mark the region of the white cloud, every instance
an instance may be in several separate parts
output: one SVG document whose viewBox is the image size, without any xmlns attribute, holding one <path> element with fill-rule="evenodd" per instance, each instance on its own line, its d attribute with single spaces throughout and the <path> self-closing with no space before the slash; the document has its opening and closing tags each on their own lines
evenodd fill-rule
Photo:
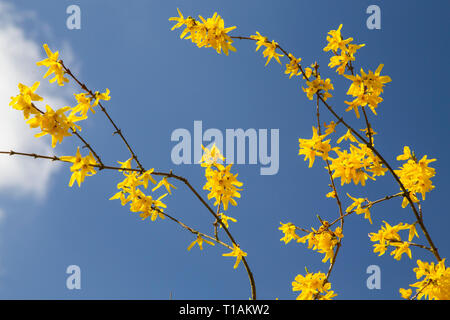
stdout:
<svg viewBox="0 0 450 320">
<path fill-rule="evenodd" d="M 68 99 L 70 87 L 61 88 L 54 84 L 49 84 L 47 79 L 43 80 L 42 76 L 46 72 L 45 67 L 36 67 L 36 62 L 45 58 L 42 44 L 38 42 L 20 26 L 24 25 L 24 21 L 31 25 L 34 34 L 41 30 L 45 38 L 51 38 L 48 27 L 39 22 L 35 14 L 31 12 L 17 12 L 13 6 L 0 1 L 0 150 L 5 151 L 13 150 L 17 151 L 52 155 L 56 152 L 51 148 L 48 137 L 35 138 L 34 134 L 38 132 L 29 128 L 20 112 L 11 108 L 9 104 L 11 96 L 15 96 L 18 92 L 17 86 L 19 82 L 30 86 L 36 81 L 42 81 L 37 93 L 44 98 L 44 103 L 48 104 L 54 108 L 70 105 L 73 101 Z M 0 155 L 0 192 L 20 196 L 27 196 L 31 195 L 37 198 L 42 198 L 46 193 L 50 179 L 59 166 L 51 161 L 14 156 Z M 69 45 L 65 44 L 64 47 L 68 54 L 61 53 L 65 62 L 69 63 L 73 55 Z M 50 43 L 48 44 L 52 50 L 56 50 Z M 44 105 L 40 106 L 45 109 Z"/>
</svg>

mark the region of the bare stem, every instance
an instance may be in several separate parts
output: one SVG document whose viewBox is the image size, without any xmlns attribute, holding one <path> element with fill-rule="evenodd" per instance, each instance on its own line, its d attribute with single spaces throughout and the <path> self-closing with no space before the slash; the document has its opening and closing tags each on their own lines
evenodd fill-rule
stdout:
<svg viewBox="0 0 450 320">
<path fill-rule="evenodd" d="M 140 169 L 141 173 L 145 171 L 137 156 L 124 136 L 121 129 L 119 129 L 115 122 L 112 119 L 106 109 L 101 102 L 98 102 L 99 107 L 106 116 L 111 124 L 112 124 L 115 130 L 114 134 L 118 134 L 119 135 L 129 151 L 133 159 L 136 163 Z M 92 90 L 88 89 L 86 85 L 79 80 L 71 71 L 70 69 L 65 66 L 62 60 L 60 60 L 61 65 L 66 73 L 85 91 L 92 97 L 90 98 L 96 99 L 96 96 Z"/>
</svg>

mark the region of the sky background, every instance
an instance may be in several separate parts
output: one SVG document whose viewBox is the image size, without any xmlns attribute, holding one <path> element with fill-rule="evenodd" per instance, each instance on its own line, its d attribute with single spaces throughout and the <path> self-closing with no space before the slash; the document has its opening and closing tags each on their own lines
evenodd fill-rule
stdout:
<svg viewBox="0 0 450 320">
<path fill-rule="evenodd" d="M 22 116 L 8 106 L 10 96 L 17 94 L 17 83 L 42 82 L 39 92 L 53 108 L 74 104 L 73 94 L 80 90 L 71 84 L 62 88 L 41 79 L 46 69 L 35 66 L 35 62 L 44 58 L 43 43 L 48 43 L 92 90 L 110 89 L 112 98 L 105 105 L 146 166 L 183 175 L 200 191 L 205 181 L 203 170 L 199 165 L 174 165 L 171 161 L 171 132 L 180 127 L 193 132 L 194 120 L 202 120 L 204 129 L 280 129 L 280 165 L 278 175 L 260 176 L 260 165 L 237 165 L 232 168 L 244 185 L 241 200 L 226 213 L 239 221 L 229 229 L 248 255 L 248 262 L 254 274 L 259 299 L 296 299 L 290 284 L 298 273 L 328 271 L 328 264 L 320 263 L 324 255 L 307 249 L 303 244 L 280 242 L 279 221 L 308 228 L 318 226 L 316 214 L 333 221 L 338 215 L 335 201 L 327 198 L 329 178 L 320 160 L 310 170 L 298 153 L 298 137 L 310 138 L 315 121 L 315 108 L 302 91 L 300 78 L 289 80 L 282 67 L 273 61 L 265 68 L 265 60 L 252 42 L 235 42 L 236 51 L 227 56 L 218 54 L 212 49 L 198 48 L 189 41 L 179 39 L 180 30 L 172 32 L 168 17 L 177 16 L 177 7 L 186 15 L 209 17 L 216 11 L 224 17 L 226 26 L 238 26 L 231 34 L 247 36 L 258 31 L 281 45 L 308 64 L 318 61 L 323 75 L 331 78 L 335 87 L 330 103 L 353 124 L 362 128 L 362 122 L 356 120 L 353 112 L 345 113 L 343 103 L 349 82 L 327 67 L 330 54 L 323 52 L 327 32 L 343 23 L 343 35 L 367 46 L 358 51 L 355 67 L 374 70 L 384 62 L 383 72 L 394 80 L 387 85 L 376 118 L 370 113 L 372 124 L 378 134 L 374 140 L 381 153 L 395 168 L 401 164 L 394 159 L 407 144 L 421 157 L 438 158 L 433 165 L 437 173 L 433 180 L 436 189 L 429 193 L 423 204 L 425 222 L 442 257 L 450 256 L 448 233 L 449 152 L 447 143 L 449 114 L 448 101 L 448 1 L 199 1 L 47 1 L 1 0 L 0 8 L 0 149 L 62 155 L 74 154 L 79 141 L 68 137 L 52 151 L 48 138 L 36 139 L 24 123 Z M 108 201 L 122 177 L 118 172 L 105 172 L 86 179 L 81 188 L 68 186 L 70 167 L 41 160 L 10 158 L 0 158 L 0 299 L 167 299 L 172 295 L 176 299 L 248 299 L 251 293 L 243 265 L 234 271 L 234 258 L 221 256 L 228 251 L 218 246 L 185 250 L 195 237 L 169 220 L 143 221 L 117 201 Z M 340 299 L 399 299 L 398 289 L 414 282 L 415 258 L 433 262 L 431 253 L 413 250 L 413 261 L 404 256 L 399 263 L 387 253 L 382 258 L 373 253 L 367 234 L 378 230 L 383 220 L 393 223 L 414 222 L 411 209 L 401 209 L 401 199 L 394 199 L 372 209 L 373 225 L 359 215 L 346 218 L 343 245 L 330 280 Z M 103 115 L 99 112 L 83 123 L 83 134 L 108 164 L 128 159 L 127 151 Z M 177 188 L 167 200 L 168 212 L 192 227 L 211 233 L 211 215 L 179 182 Z M 387 174 L 363 188 L 347 185 L 339 190 L 346 208 L 351 202 L 344 193 L 375 200 L 400 191 L 391 176 Z M 73 264 L 80 266 L 82 290 L 66 289 L 66 268 Z M 73 3 L 81 7 L 81 30 L 68 30 L 66 8 Z M 381 7 L 381 30 L 368 30 L 366 8 L 373 3 Z M 381 270 L 381 290 L 369 290 L 366 285 L 369 265 L 378 265 Z M 328 123 L 332 118 L 324 111 L 321 118 Z M 332 142 L 346 132 L 341 127 Z M 422 234 L 418 242 L 425 243 Z"/>
</svg>

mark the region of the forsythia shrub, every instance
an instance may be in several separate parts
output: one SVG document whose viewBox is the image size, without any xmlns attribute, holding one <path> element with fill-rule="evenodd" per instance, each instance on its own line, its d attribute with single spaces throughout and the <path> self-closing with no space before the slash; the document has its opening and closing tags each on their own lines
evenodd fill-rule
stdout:
<svg viewBox="0 0 450 320">
<path fill-rule="evenodd" d="M 425 200 L 426 193 L 434 189 L 432 181 L 436 171 L 428 165 L 436 160 L 424 156 L 419 160 L 409 147 L 405 146 L 396 160 L 405 162 L 395 171 L 375 147 L 374 137 L 377 133 L 372 129 L 366 110 L 367 106 L 375 116 L 385 85 L 392 81 L 389 76 L 381 75 L 383 63 L 374 71 L 355 73 L 353 64 L 356 60 L 355 55 L 365 44 L 353 44 L 353 38 L 344 39 L 341 33 L 342 25 L 328 33 L 323 51 L 332 53 L 328 66 L 351 83 L 347 92 L 354 100 L 344 102 L 349 106 L 344 111 L 353 111 L 358 119 L 363 118 L 363 128 L 358 130 L 349 125 L 328 102 L 334 89 L 330 79 L 322 77 L 317 62 L 305 67 L 301 63 L 302 59 L 284 50 L 280 45 L 257 32 L 247 37 L 228 35 L 235 27 L 225 27 L 224 20 L 216 12 L 210 19 L 186 17 L 178 10 L 179 16 L 168 19 L 177 23 L 171 29 L 184 28 L 179 38 L 189 39 L 199 47 L 213 48 L 217 53 L 235 51 L 234 39 L 255 41 L 257 52 L 261 47 L 266 66 L 273 59 L 280 64 L 283 57 L 287 59 L 284 72 L 291 78 L 301 76 L 305 81 L 304 91 L 308 99 L 316 102 L 317 125 L 312 127 L 312 138 L 299 138 L 299 154 L 313 167 L 316 157 L 320 158 L 330 179 L 330 191 L 324 196 L 336 200 L 338 216 L 330 222 L 318 216 L 320 224 L 317 228 L 302 228 L 290 222 L 282 223 L 279 229 L 283 234 L 281 241 L 287 244 L 294 240 L 324 255 L 322 262 L 329 263 L 328 272 L 310 272 L 306 269 L 306 275 L 297 275 L 292 283 L 292 290 L 299 293 L 297 299 L 330 299 L 338 295 L 331 288 L 330 277 L 339 251 L 342 246 L 344 220 L 352 214 L 362 215 L 371 223 L 371 210 L 374 205 L 398 197 L 402 197 L 402 208 L 410 206 L 413 214 L 410 223 L 400 222 L 392 227 L 386 220 L 380 230 L 369 235 L 370 241 L 374 242 L 374 253 L 382 255 L 391 247 L 393 258 L 399 261 L 404 253 L 412 260 L 412 248 L 428 250 L 435 256 L 437 263 L 417 261 L 418 267 L 413 269 L 419 281 L 410 285 L 411 289 L 399 289 L 401 296 L 407 299 L 450 299 L 450 270 L 440 256 L 424 223 L 419 197 Z M 218 244 L 231 251 L 222 255 L 236 258 L 234 269 L 242 262 L 248 275 L 251 288 L 251 298 L 256 300 L 256 290 L 254 278 L 246 259 L 247 253 L 242 250 L 229 231 L 229 221 L 238 222 L 235 218 L 225 215 L 221 210 L 228 211 L 230 202 L 235 207 L 243 185 L 231 171 L 232 165 L 224 166 L 221 162 L 225 160 L 220 151 L 215 145 L 210 149 L 203 147 L 204 153 L 200 163 L 205 169 L 206 182 L 203 189 L 209 192 L 206 201 L 186 178 L 172 173 L 145 169 L 122 132 L 111 118 L 102 102 L 110 100 L 110 92 L 107 88 L 104 93 L 90 90 L 64 64 L 59 58 L 59 51 L 53 53 L 45 43 L 44 48 L 48 57 L 36 65 L 49 67 L 43 78 L 54 75 L 50 81 L 62 86 L 72 78 L 82 91 L 74 94 L 76 105 L 72 107 L 66 106 L 55 110 L 46 104 L 44 112 L 36 104 L 44 99 L 34 92 L 39 88 L 39 81 L 30 87 L 19 83 L 19 94 L 11 99 L 10 106 L 22 112 L 31 128 L 39 128 L 41 132 L 35 136 L 51 135 L 53 149 L 67 137 L 75 135 L 90 153 L 82 157 L 79 147 L 74 156 L 49 156 L 13 151 L 0 151 L 3 154 L 27 156 L 71 163 L 70 187 L 76 181 L 79 188 L 87 176 L 91 176 L 102 170 L 114 170 L 123 174 L 123 180 L 117 184 L 117 191 L 109 200 L 120 200 L 122 206 L 128 204 L 131 212 L 138 213 L 142 220 L 168 219 L 175 222 L 194 235 L 194 240 L 186 249 L 190 250 L 197 244 L 201 251 L 205 243 L 212 246 Z M 95 113 L 95 107 L 99 107 L 129 151 L 131 157 L 124 162 L 118 161 L 119 166 L 106 165 L 88 142 L 81 135 L 80 121 L 87 119 L 89 111 Z M 176 188 L 170 181 L 182 182 L 213 216 L 214 234 L 209 235 L 192 228 L 165 211 L 168 207 L 162 200 Z M 347 193 L 350 203 L 345 210 L 334 180 L 340 178 L 341 187 L 349 183 L 363 186 L 390 171 L 401 192 L 372 201 L 363 197 L 354 197 Z M 335 118 L 327 124 L 320 121 L 321 104 Z M 426 244 L 412 242 L 415 237 L 419 239 L 418 228 L 425 237 Z M 220 240 L 218 234 L 221 228 L 229 239 L 228 243 Z M 346 134 L 333 138 L 339 125 L 343 128 Z M 214 210 L 207 202 L 214 197 Z M 408 231 L 407 239 L 398 233 Z M 156 194 L 162 187 L 167 193 Z M 347 148 L 340 144 L 345 141 Z M 296 232 L 303 232 L 302 237 Z"/>
</svg>

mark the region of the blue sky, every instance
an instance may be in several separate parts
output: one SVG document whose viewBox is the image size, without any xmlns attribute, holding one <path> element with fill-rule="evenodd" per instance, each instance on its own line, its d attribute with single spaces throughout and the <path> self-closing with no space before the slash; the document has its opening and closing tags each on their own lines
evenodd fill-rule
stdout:
<svg viewBox="0 0 450 320">
<path fill-rule="evenodd" d="M 327 67 L 329 55 L 323 51 L 327 32 L 343 24 L 343 34 L 367 45 L 358 52 L 355 67 L 374 70 L 384 62 L 383 74 L 388 74 L 394 80 L 387 85 L 376 117 L 369 115 L 377 134 L 375 143 L 384 156 L 395 168 L 400 164 L 394 159 L 407 144 L 421 157 L 437 158 L 433 189 L 423 204 L 425 222 L 442 256 L 449 257 L 447 193 L 450 189 L 447 144 L 449 112 L 446 94 L 448 82 L 448 1 L 400 1 L 169 1 L 33 1 L 2 1 L 14 5 L 13 15 L 22 16 L 31 13 L 33 18 L 12 22 L 30 42 L 60 50 L 61 56 L 93 90 L 110 89 L 112 99 L 105 104 L 146 166 L 183 175 L 200 191 L 205 181 L 202 168 L 196 165 L 173 165 L 170 153 L 175 144 L 169 139 L 174 129 L 185 128 L 193 133 L 194 120 L 202 120 L 204 129 L 280 129 L 280 167 L 277 175 L 260 176 L 259 165 L 237 165 L 233 167 L 245 187 L 237 205 L 226 212 L 238 220 L 230 229 L 246 253 L 255 277 L 258 297 L 262 299 L 295 299 L 291 284 L 297 274 L 304 274 L 305 265 L 310 271 L 327 271 L 328 265 L 321 263 L 323 255 L 309 250 L 302 244 L 280 242 L 279 222 L 292 222 L 302 227 L 318 226 L 316 214 L 333 221 L 338 215 L 334 201 L 323 197 L 328 191 L 328 176 L 319 161 L 311 170 L 298 154 L 298 137 L 310 138 L 315 119 L 315 107 L 301 90 L 301 82 L 284 76 L 284 67 L 272 61 L 266 68 L 264 59 L 251 42 L 235 42 L 236 53 L 217 55 L 213 49 L 198 48 L 189 41 L 179 39 L 179 31 L 171 32 L 168 18 L 177 15 L 177 7 L 186 15 L 210 17 L 216 10 L 229 26 L 238 26 L 231 34 L 248 36 L 256 31 L 275 40 L 307 64 L 318 61 L 324 75 L 331 78 L 336 88 L 330 103 L 353 124 L 361 126 L 352 113 L 344 113 L 345 94 L 349 83 Z M 105 172 L 87 179 L 81 188 L 67 186 L 70 176 L 69 167 L 60 166 L 49 175 L 39 176 L 40 168 L 29 170 L 29 182 L 14 185 L 14 175 L 0 188 L 1 219 L 0 229 L 0 298 L 12 299 L 168 299 L 171 292 L 175 299 L 248 299 L 250 293 L 247 276 L 242 266 L 233 270 L 234 258 L 222 257 L 226 251 L 219 247 L 185 250 L 195 237 L 170 221 L 143 222 L 118 202 L 108 201 L 121 177 L 117 172 Z M 415 259 L 434 260 L 429 252 L 413 251 L 413 260 L 404 257 L 399 263 L 387 254 L 381 257 L 374 254 L 367 234 L 378 230 L 383 219 L 393 223 L 414 221 L 410 210 L 401 208 L 399 198 L 378 206 L 372 212 L 373 226 L 357 215 L 346 220 L 343 245 L 330 281 L 339 299 L 398 299 L 398 289 L 414 282 Z M 127 151 L 102 114 L 98 113 L 83 123 L 83 134 L 108 164 L 128 159 Z M 168 202 L 168 212 L 200 230 L 212 230 L 210 215 L 179 182 Z M 350 204 L 344 192 L 374 200 L 400 191 L 389 174 L 363 188 L 350 186 L 340 189 L 345 207 Z M 82 16 L 81 30 L 67 30 L 65 9 L 72 4 L 79 4 Z M 80 266 L 82 274 L 82 290 L 66 289 L 66 267 L 73 264 Z M 366 286 L 366 267 L 377 264 L 381 269 L 381 290 L 369 290 Z M 381 30 L 368 30 L 366 8 L 372 4 L 379 4 L 382 17 Z M 73 137 L 53 150 L 38 149 L 62 155 L 74 153 L 78 142 Z M 61 89 L 53 87 L 48 92 L 73 105 L 74 86 Z M 36 66 L 28 81 L 38 81 L 45 71 Z M 1 163 L 5 172 L 17 163 L 10 159 Z M 28 183 L 33 183 L 33 192 L 20 192 Z M 25 169 L 37 160 L 28 159 L 20 163 Z M 29 142 L 23 152 L 36 151 Z M 324 112 L 322 119 L 328 123 L 332 118 Z"/>
</svg>

